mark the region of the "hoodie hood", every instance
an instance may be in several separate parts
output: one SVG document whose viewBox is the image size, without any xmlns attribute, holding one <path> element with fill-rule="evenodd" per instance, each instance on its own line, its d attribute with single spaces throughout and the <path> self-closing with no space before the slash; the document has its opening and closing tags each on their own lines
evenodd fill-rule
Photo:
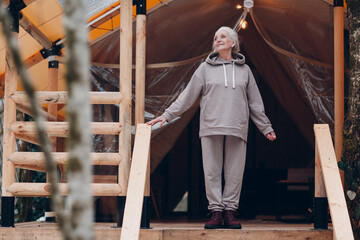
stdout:
<svg viewBox="0 0 360 240">
<path fill-rule="evenodd" d="M 220 58 L 219 59 L 219 54 L 216 52 L 211 52 L 206 59 L 206 63 L 210 64 L 211 65 L 221 65 L 226 63 L 230 63 L 231 62 Z M 233 63 L 239 65 L 241 65 L 245 64 L 245 59 L 244 55 L 243 55 L 239 53 L 232 53 L 232 56 L 234 59 Z"/>
<path fill-rule="evenodd" d="M 227 88 L 228 86 L 228 80 L 226 66 L 224 65 L 229 64 L 233 65 L 232 66 L 232 88 L 235 89 L 236 85 L 235 80 L 236 82 L 235 71 L 235 64 L 238 65 L 244 65 L 245 63 L 245 58 L 242 54 L 238 53 L 232 53 L 232 57 L 235 59 L 233 61 L 229 61 L 222 59 L 218 57 L 220 55 L 216 52 L 213 52 L 207 57 L 206 62 L 207 63 L 214 66 L 221 65 L 223 66 L 224 82 L 224 87 Z"/>
</svg>

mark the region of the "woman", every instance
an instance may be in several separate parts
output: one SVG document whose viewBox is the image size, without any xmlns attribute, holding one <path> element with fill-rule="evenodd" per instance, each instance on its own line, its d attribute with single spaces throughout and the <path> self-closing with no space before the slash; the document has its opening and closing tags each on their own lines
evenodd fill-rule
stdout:
<svg viewBox="0 0 360 240">
<path fill-rule="evenodd" d="M 194 73 L 187 87 L 176 100 L 160 117 L 148 122 L 149 126 L 160 122 L 160 127 L 166 122 L 168 122 L 181 115 L 194 104 L 197 98 L 201 95 L 200 110 L 200 134 L 202 148 L 206 193 L 209 204 L 208 209 L 212 212 L 212 217 L 205 225 L 205 229 L 213 229 L 222 226 L 229 228 L 241 229 L 241 224 L 235 220 L 234 214 L 238 207 L 245 164 L 249 116 L 261 132 L 271 141 L 275 140 L 276 136 L 269 120 L 265 114 L 262 100 L 254 78 L 250 69 L 245 63 L 245 57 L 239 53 L 239 42 L 237 33 L 229 27 L 221 27 L 215 34 L 213 42 L 213 51 Z M 222 169 L 224 169 L 225 188 L 222 190 Z"/>
</svg>

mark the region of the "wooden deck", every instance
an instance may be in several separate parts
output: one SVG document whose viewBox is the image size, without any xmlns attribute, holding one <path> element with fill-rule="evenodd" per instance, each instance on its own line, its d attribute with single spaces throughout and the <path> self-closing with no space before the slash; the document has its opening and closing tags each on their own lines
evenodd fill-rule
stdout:
<svg viewBox="0 0 360 240">
<path fill-rule="evenodd" d="M 231 239 L 238 240 L 262 240 L 279 239 L 283 240 L 296 239 L 318 240 L 333 239 L 333 234 L 332 230 L 313 230 L 313 224 L 289 224 L 272 221 L 252 220 L 240 220 L 243 226 L 241 230 L 218 229 L 214 230 L 206 230 L 203 228 L 204 222 L 194 222 L 151 222 L 152 229 L 142 229 L 140 232 L 140 239 L 145 240 L 185 240 L 192 239 L 215 240 Z M 0 228 L 0 239 L 9 239 L 16 240 L 20 239 L 33 240 L 60 240 L 62 237 L 55 223 L 33 222 L 15 224 L 15 228 Z M 96 239 L 106 240 L 113 239 L 120 239 L 121 229 L 114 227 L 117 223 L 95 223 L 95 231 Z"/>
</svg>

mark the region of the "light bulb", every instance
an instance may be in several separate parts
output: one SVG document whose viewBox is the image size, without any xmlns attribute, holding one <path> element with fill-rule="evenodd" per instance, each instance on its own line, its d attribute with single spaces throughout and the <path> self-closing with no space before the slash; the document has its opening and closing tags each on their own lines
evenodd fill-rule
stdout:
<svg viewBox="0 0 360 240">
<path fill-rule="evenodd" d="M 245 29 L 249 26 L 248 25 L 247 21 L 243 21 L 241 24 L 241 28 L 244 29 Z"/>
<path fill-rule="evenodd" d="M 237 4 L 236 6 L 236 10 L 237 8 L 238 10 L 242 8 L 243 7 L 239 4 Z"/>
</svg>

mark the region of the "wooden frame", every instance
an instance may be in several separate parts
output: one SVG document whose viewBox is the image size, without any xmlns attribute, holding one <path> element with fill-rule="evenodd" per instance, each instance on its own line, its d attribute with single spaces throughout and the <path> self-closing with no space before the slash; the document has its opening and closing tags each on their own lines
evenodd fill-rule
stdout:
<svg viewBox="0 0 360 240">
<path fill-rule="evenodd" d="M 118 176 L 109 176 L 110 181 L 118 180 L 114 183 L 96 183 L 91 184 L 94 196 L 125 196 L 128 189 L 130 166 L 131 140 L 131 114 L 132 80 L 132 2 L 123 0 L 121 4 L 120 47 L 120 61 L 121 65 L 120 78 L 120 92 L 89 92 L 89 100 L 91 104 L 120 104 L 120 113 L 119 122 L 91 122 L 92 133 L 104 135 L 119 135 L 119 153 L 91 153 L 90 156 L 92 165 L 106 165 L 119 166 Z M 45 171 L 44 155 L 40 152 L 15 152 L 15 138 L 21 139 L 33 143 L 38 144 L 37 130 L 34 122 L 16 121 L 16 108 L 31 115 L 30 107 L 25 104 L 30 101 L 25 92 L 17 92 L 17 74 L 7 52 L 6 58 L 7 62 L 6 74 L 0 76 L 0 81 L 5 77 L 5 124 L 4 143 L 3 181 L 2 196 L 24 196 L 28 197 L 41 196 L 50 196 L 50 183 L 24 183 L 15 182 L 15 167 L 39 171 Z M 40 110 L 52 121 L 44 123 L 48 135 L 56 143 L 56 137 L 67 137 L 69 129 L 67 122 L 57 122 L 58 104 L 67 104 L 68 93 L 64 91 L 58 91 L 58 66 L 51 66 L 59 59 L 54 56 L 49 56 L 49 91 L 39 91 L 35 93 L 39 104 L 48 104 L 47 112 Z M 138 38 L 137 63 L 136 78 L 140 80 L 137 85 L 136 121 L 144 123 L 145 91 L 145 45 L 146 15 L 140 15 L 138 19 Z M 150 173 L 149 163 L 151 127 L 143 124 L 140 127 L 140 138 L 135 141 L 137 146 L 133 158 L 146 162 L 143 167 L 141 184 L 147 197 L 151 194 L 148 180 L 146 184 L 144 179 L 149 179 Z M 30 35 L 46 49 L 52 47 L 52 42 L 23 14 L 20 24 Z M 56 146 L 52 155 L 56 163 L 62 166 L 67 164 L 68 153 L 62 152 L 56 152 Z M 26 66 L 30 67 L 40 62 L 44 59 L 40 51 L 24 61 Z M 59 183 L 61 194 L 66 195 L 69 187 L 64 183 Z M 137 182 L 135 181 L 130 191 L 138 195 Z M 142 192 L 140 201 L 137 197 L 135 202 L 141 205 L 144 196 Z M 27 5 L 35 0 L 23 1 Z M 142 151 L 143 144 L 147 150 Z M 143 130 L 146 134 L 142 135 Z"/>
<path fill-rule="evenodd" d="M 119 166 L 119 172 L 118 177 L 119 184 L 124 191 L 123 194 L 126 194 L 128 183 L 130 168 L 131 142 L 131 130 L 132 90 L 132 6 L 133 8 L 132 1 L 126 0 L 120 0 L 121 7 L 120 10 L 120 59 L 120 64 L 119 89 L 123 96 L 120 106 L 119 117 L 120 124 L 123 128 L 123 129 L 119 136 L 119 149 L 123 160 Z"/>
</svg>

